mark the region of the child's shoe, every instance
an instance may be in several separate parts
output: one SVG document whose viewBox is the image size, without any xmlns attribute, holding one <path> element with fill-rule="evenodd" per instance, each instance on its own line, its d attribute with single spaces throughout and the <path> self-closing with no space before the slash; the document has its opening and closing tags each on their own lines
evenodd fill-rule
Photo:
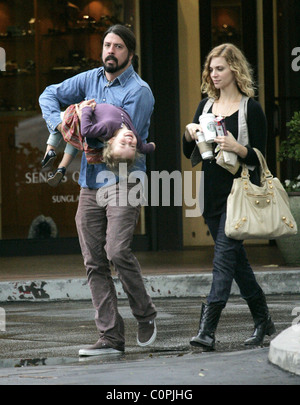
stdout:
<svg viewBox="0 0 300 405">
<path fill-rule="evenodd" d="M 50 186 L 55 187 L 60 183 L 64 176 L 66 172 L 66 168 L 64 167 L 59 167 L 48 179 L 48 181 L 47 181 Z"/>
<path fill-rule="evenodd" d="M 52 149 L 50 149 L 45 156 L 41 163 L 42 164 L 42 168 L 53 166 L 52 165 L 57 156 L 55 151 Z"/>
</svg>

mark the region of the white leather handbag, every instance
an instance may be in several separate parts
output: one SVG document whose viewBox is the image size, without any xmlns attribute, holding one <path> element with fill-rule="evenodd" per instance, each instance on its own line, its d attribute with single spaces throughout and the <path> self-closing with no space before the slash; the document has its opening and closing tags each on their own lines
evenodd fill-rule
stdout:
<svg viewBox="0 0 300 405">
<path fill-rule="evenodd" d="M 267 166 L 265 159 L 259 150 L 254 148 L 260 162 L 261 170 L 260 186 L 251 183 L 248 169 L 246 165 L 242 165 L 241 177 L 234 179 L 232 188 L 227 200 L 227 214 L 225 228 L 225 233 L 228 237 L 239 240 L 252 239 L 276 239 L 291 236 L 297 234 L 297 225 L 290 209 L 288 196 L 281 183 L 278 178 L 274 178 Z"/>
</svg>

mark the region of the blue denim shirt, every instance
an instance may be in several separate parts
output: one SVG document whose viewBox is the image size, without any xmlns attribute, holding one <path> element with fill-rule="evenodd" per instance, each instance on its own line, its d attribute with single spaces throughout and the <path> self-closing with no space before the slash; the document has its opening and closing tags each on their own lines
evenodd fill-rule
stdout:
<svg viewBox="0 0 300 405">
<path fill-rule="evenodd" d="M 150 121 L 154 105 L 154 98 L 151 90 L 148 84 L 142 80 L 131 65 L 111 83 L 107 81 L 103 67 L 90 70 L 79 74 L 58 84 L 48 86 L 40 96 L 39 101 L 43 117 L 45 120 L 50 133 L 55 133 L 57 125 L 61 123 L 60 111 L 70 105 L 85 100 L 94 99 L 98 103 L 107 103 L 123 108 L 128 112 L 137 131 L 137 132 L 145 143 L 148 136 Z M 113 175 L 108 183 L 100 173 L 108 170 L 105 164 L 101 164 L 91 165 L 87 163 L 84 152 L 82 156 L 79 184 L 82 187 L 97 189 L 112 182 Z M 136 170 L 144 172 L 146 169 L 144 156 L 142 156 L 131 170 Z"/>
</svg>

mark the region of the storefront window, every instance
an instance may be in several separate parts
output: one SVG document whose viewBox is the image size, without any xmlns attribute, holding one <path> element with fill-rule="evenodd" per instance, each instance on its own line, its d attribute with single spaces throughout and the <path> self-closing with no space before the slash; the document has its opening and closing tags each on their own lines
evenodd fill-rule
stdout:
<svg viewBox="0 0 300 405">
<path fill-rule="evenodd" d="M 212 0 L 212 43 L 213 47 L 223 43 L 229 42 L 234 44 L 241 48 L 242 46 L 242 21 L 241 23 L 242 15 L 242 11 L 241 0 L 230 0 L 226 1 L 220 0 Z"/>
<path fill-rule="evenodd" d="M 74 219 L 77 207 L 79 188 L 77 183 L 80 167 L 81 153 L 78 154 L 60 185 L 52 189 L 47 182 L 50 172 L 41 170 L 41 162 L 49 135 L 38 104 L 38 97 L 47 85 L 59 82 L 78 73 L 100 65 L 101 43 L 102 36 L 108 26 L 118 22 L 130 24 L 134 30 L 135 12 L 135 0 L 96 0 L 92 1 L 34 0 L 25 2 L 21 0 L 0 0 L 0 39 L 1 59 L 5 58 L 5 70 L 1 68 L 0 77 L 0 201 L 0 239 L 15 239 L 61 237 L 77 237 Z M 64 145 L 60 146 L 57 163 L 62 156 Z"/>
</svg>

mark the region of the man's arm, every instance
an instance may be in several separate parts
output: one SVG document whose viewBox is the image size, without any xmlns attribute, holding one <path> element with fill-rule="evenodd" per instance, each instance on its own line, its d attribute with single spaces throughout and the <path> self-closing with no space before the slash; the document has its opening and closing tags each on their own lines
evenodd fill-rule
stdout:
<svg viewBox="0 0 300 405">
<path fill-rule="evenodd" d="M 85 96 L 84 86 L 86 78 L 86 74 L 85 72 L 66 80 L 61 83 L 48 86 L 40 96 L 39 98 L 39 102 L 43 117 L 45 120 L 50 133 L 56 132 L 55 131 L 60 128 L 58 127 L 61 122 L 61 118 L 60 114 L 61 108 L 77 103 L 83 100 Z"/>
</svg>

